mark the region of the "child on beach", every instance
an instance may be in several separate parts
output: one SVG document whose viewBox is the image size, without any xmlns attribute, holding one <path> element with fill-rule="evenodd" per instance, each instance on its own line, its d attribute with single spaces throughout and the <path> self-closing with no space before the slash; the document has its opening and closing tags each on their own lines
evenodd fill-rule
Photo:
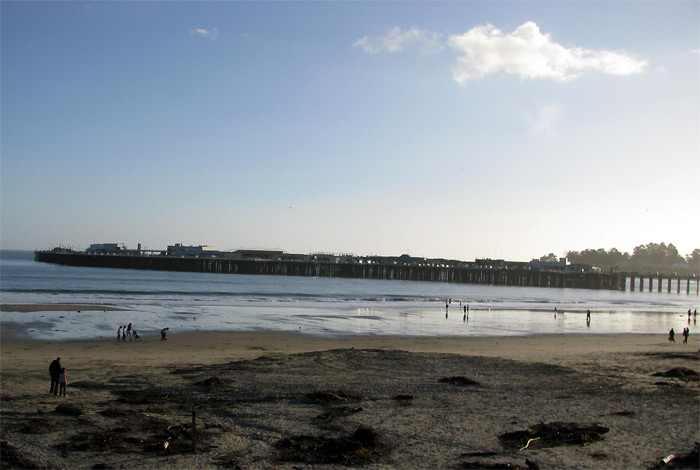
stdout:
<svg viewBox="0 0 700 470">
<path fill-rule="evenodd" d="M 66 369 L 61 367 L 61 371 L 58 378 L 59 390 L 58 396 L 66 396 L 67 378 Z"/>
</svg>

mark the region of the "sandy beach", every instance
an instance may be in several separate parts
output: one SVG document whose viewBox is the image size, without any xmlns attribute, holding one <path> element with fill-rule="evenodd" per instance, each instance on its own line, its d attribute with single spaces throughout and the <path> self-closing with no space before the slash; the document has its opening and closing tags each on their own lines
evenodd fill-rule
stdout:
<svg viewBox="0 0 700 470">
<path fill-rule="evenodd" d="M 664 335 L 559 335 L 499 338 L 359 337 L 325 338 L 288 333 L 244 332 L 173 334 L 165 341 L 149 335 L 140 342 L 109 340 L 69 342 L 25 341 L 2 331 L 2 468 L 350 468 L 404 469 L 409 468 L 541 468 L 648 468 L 670 454 L 678 456 L 670 462 L 682 463 L 700 439 L 698 397 L 698 336 L 691 336 L 689 344 L 669 343 Z M 49 362 L 60 356 L 69 377 L 67 398 L 49 395 Z M 681 377 L 658 377 L 651 374 L 682 370 Z M 192 448 L 192 416 L 195 412 L 196 452 Z"/>
</svg>

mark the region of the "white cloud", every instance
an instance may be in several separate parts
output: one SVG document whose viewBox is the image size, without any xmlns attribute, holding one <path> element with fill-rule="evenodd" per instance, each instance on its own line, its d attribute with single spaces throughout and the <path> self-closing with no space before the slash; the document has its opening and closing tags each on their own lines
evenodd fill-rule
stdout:
<svg viewBox="0 0 700 470">
<path fill-rule="evenodd" d="M 376 54 L 382 52 L 396 52 L 408 49 L 414 49 L 424 53 L 431 53 L 438 52 L 445 48 L 440 38 L 439 34 L 426 32 L 415 27 L 403 32 L 399 27 L 394 27 L 386 35 L 372 37 L 366 36 L 356 41 L 353 46 L 359 47 L 371 54 Z"/>
<path fill-rule="evenodd" d="M 565 47 L 552 41 L 549 34 L 542 34 L 538 26 L 533 22 L 526 22 L 511 33 L 504 33 L 490 24 L 475 27 L 461 35 L 451 35 L 448 40 L 448 44 L 464 54 L 453 68 L 453 77 L 460 84 L 500 71 L 526 78 L 545 78 L 557 81 L 568 81 L 576 78 L 586 71 L 594 71 L 615 75 L 628 75 L 644 72 L 648 66 L 648 61 L 624 52 L 601 50 L 592 50 L 579 47 Z"/>
<path fill-rule="evenodd" d="M 219 30 L 216 28 L 209 29 L 199 28 L 193 28 L 189 30 L 190 36 L 194 36 L 205 37 L 211 39 L 216 39 L 219 35 Z"/>
</svg>

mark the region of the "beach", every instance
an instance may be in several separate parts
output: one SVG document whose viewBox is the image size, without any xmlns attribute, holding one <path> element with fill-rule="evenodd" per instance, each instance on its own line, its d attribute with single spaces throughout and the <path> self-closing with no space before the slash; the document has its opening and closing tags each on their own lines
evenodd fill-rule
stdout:
<svg viewBox="0 0 700 470">
<path fill-rule="evenodd" d="M 539 335 L 515 337 L 316 336 L 283 332 L 215 332 L 171 333 L 166 342 L 151 333 L 138 342 L 109 339 L 81 341 L 43 341 L 22 339 L 2 329 L 1 370 L 3 468 L 244 468 L 248 469 L 365 468 L 390 469 L 421 468 L 485 468 L 507 464 L 514 468 L 646 468 L 673 454 L 672 462 L 684 462 L 700 439 L 698 397 L 698 335 L 691 335 L 688 345 L 679 334 L 671 344 L 665 335 Z M 49 362 L 60 356 L 68 376 L 67 397 L 49 395 Z M 195 421 L 196 453 L 192 441 L 193 411 Z M 672 377 L 653 376 L 671 371 Z"/>
</svg>

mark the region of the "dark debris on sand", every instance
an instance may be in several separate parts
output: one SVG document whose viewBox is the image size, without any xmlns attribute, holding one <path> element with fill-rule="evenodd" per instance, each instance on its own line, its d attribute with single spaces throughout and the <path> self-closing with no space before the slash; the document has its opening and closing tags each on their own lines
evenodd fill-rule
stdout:
<svg viewBox="0 0 700 470">
<path fill-rule="evenodd" d="M 695 370 L 684 367 L 674 367 L 665 372 L 658 372 L 651 375 L 655 377 L 677 378 L 688 381 L 696 381 L 700 380 L 700 375 Z"/>
<path fill-rule="evenodd" d="M 38 435 L 43 434 L 47 434 L 55 430 L 53 424 L 49 421 L 45 419 L 41 418 L 35 418 L 30 420 L 23 426 L 19 430 L 20 433 Z"/>
<path fill-rule="evenodd" d="M 700 442 L 696 442 L 693 449 L 688 454 L 671 454 L 649 467 L 654 470 L 661 469 L 700 469 Z"/>
<path fill-rule="evenodd" d="M 609 431 L 609 428 L 594 423 L 586 424 L 555 422 L 542 423 L 532 426 L 525 430 L 514 431 L 501 434 L 499 437 L 504 447 L 520 449 L 527 446 L 528 448 L 547 447 L 552 447 L 568 445 L 582 445 L 603 439 L 603 435 Z"/>
<path fill-rule="evenodd" d="M 363 401 L 368 399 L 367 397 L 351 394 L 344 391 L 335 391 L 331 392 L 325 391 L 318 391 L 304 395 L 307 399 L 315 403 L 347 403 Z"/>
<path fill-rule="evenodd" d="M 278 452 L 277 460 L 282 461 L 316 464 L 364 465 L 377 462 L 385 454 L 385 447 L 381 444 L 378 433 L 368 427 L 359 427 L 352 435 L 336 438 L 321 436 L 294 436 L 277 441 L 274 445 Z"/>
<path fill-rule="evenodd" d="M 23 454 L 20 448 L 5 441 L 0 441 L 0 468 L 12 468 L 35 469 L 42 469 L 47 467 L 32 460 Z"/>
<path fill-rule="evenodd" d="M 445 377 L 438 380 L 438 382 L 443 383 L 447 383 L 460 386 L 466 386 L 481 385 L 478 381 L 462 376 L 453 376 L 451 377 Z"/>
<path fill-rule="evenodd" d="M 461 462 L 453 468 L 462 469 L 473 469 L 496 470 L 523 470 L 527 469 L 536 470 L 540 468 L 538 464 L 529 460 L 525 460 L 525 467 L 518 464 L 507 462 L 485 462 L 481 461 Z"/>
<path fill-rule="evenodd" d="M 190 423 L 180 424 L 169 424 L 161 418 L 154 418 L 132 412 L 133 424 L 112 429 L 77 433 L 55 447 L 66 457 L 73 452 L 118 453 L 128 453 L 151 452 L 183 453 L 192 451 L 192 428 Z M 196 428 L 196 437 L 198 444 L 206 445 L 215 434 L 230 432 L 229 428 L 218 426 L 203 425 Z"/>
<path fill-rule="evenodd" d="M 211 377 L 207 379 L 196 383 L 194 385 L 212 388 L 217 387 L 229 385 L 233 383 L 234 380 L 217 377 Z"/>
</svg>

